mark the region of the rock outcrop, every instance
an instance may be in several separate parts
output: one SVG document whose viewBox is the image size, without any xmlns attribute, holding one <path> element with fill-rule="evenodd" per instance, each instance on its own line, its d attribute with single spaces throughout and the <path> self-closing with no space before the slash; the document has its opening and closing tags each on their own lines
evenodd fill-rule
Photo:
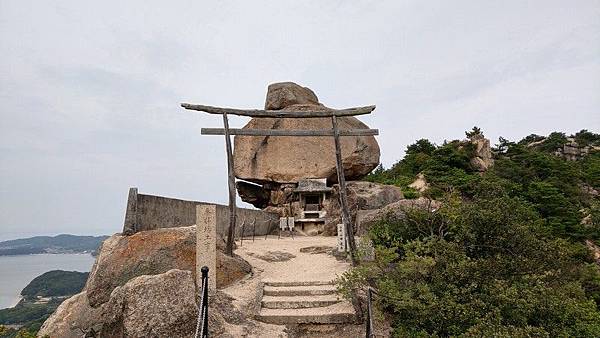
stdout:
<svg viewBox="0 0 600 338">
<path fill-rule="evenodd" d="M 130 236 L 116 234 L 105 240 L 90 274 L 86 285 L 87 295 L 91 306 L 96 307 L 108 301 L 111 293 L 116 287 L 125 285 L 132 278 L 143 275 L 154 275 L 163 273 L 173 269 L 195 271 L 196 249 L 195 245 L 196 241 L 195 226 L 189 227 L 170 228 L 147 231 L 143 231 Z"/>
<path fill-rule="evenodd" d="M 191 271 L 195 277 L 196 243 L 196 226 L 168 228 L 139 232 L 130 236 L 125 236 L 118 234 L 112 236 L 104 242 L 86 284 L 87 296 L 91 306 L 97 307 L 108 301 L 112 292 L 116 287 L 124 285 L 133 278 L 144 275 L 156 275 L 175 269 Z M 237 257 L 231 257 L 223 254 L 224 245 L 223 241 L 218 241 L 217 262 L 217 286 L 224 287 L 242 278 L 251 271 L 251 266 L 245 261 Z"/>
<path fill-rule="evenodd" d="M 380 221 L 383 220 L 395 221 L 404 219 L 406 210 L 409 209 L 416 208 L 424 210 L 435 211 L 441 206 L 441 203 L 437 201 L 421 197 L 416 199 L 403 199 L 393 203 L 391 203 L 381 208 L 377 209 L 361 211 L 358 212 L 356 224 L 357 228 L 357 233 L 361 235 L 365 234 L 367 230 Z"/>
<path fill-rule="evenodd" d="M 162 274 L 150 276 L 140 276 L 131 280 L 124 285 L 115 289 L 112 293 L 109 301 L 102 307 L 104 324 L 101 333 L 102 337 L 192 337 L 195 331 L 195 325 L 198 312 L 195 302 L 195 287 L 191 271 L 171 270 Z"/>
<path fill-rule="evenodd" d="M 396 186 L 379 184 L 377 183 L 362 181 L 351 181 L 347 183 L 347 190 L 348 204 L 351 218 L 355 221 L 358 210 L 372 210 L 381 208 L 392 203 L 404 199 L 403 194 L 400 188 Z M 325 226 L 324 234 L 329 235 L 334 235 L 337 231 L 337 224 L 341 223 L 341 208 L 339 204 L 339 186 L 335 185 L 334 192 L 326 209 L 329 218 Z"/>
<path fill-rule="evenodd" d="M 39 337 L 47 336 L 55 338 L 106 337 L 116 338 L 137 337 L 172 337 L 176 338 L 193 337 L 197 318 L 197 308 L 195 302 L 195 286 L 192 272 L 173 269 L 161 274 L 139 276 L 114 289 L 107 302 L 96 308 L 90 307 L 85 291 L 66 300 L 59 307 L 42 326 L 38 334 Z M 231 299 L 218 291 L 210 300 L 212 310 L 209 314 L 209 331 L 212 336 L 217 336 L 224 332 L 224 327 L 228 317 L 236 315 L 232 309 Z"/>
<path fill-rule="evenodd" d="M 336 181 L 335 150 L 333 139 L 320 137 L 290 137 L 244 136 L 235 136 L 234 158 L 236 178 L 262 184 L 269 182 L 282 183 L 296 183 L 303 178 L 326 178 L 331 182 Z M 341 137 L 341 143 L 344 172 L 348 180 L 360 178 L 369 172 L 379 164 L 379 147 L 373 135 L 359 137 Z M 290 82 L 269 85 L 265 107 L 267 109 L 282 109 L 294 111 L 325 111 L 329 109 L 318 102 L 316 95 L 309 89 Z M 310 130 L 321 129 L 332 129 L 331 120 L 327 118 L 285 118 L 253 118 L 243 129 L 306 129 Z M 366 125 L 353 117 L 338 118 L 339 129 L 369 129 Z"/>
<path fill-rule="evenodd" d="M 426 179 L 424 173 L 419 173 L 416 178 L 412 183 L 407 186 L 410 188 L 412 188 L 419 192 L 423 192 L 429 189 L 429 184 Z"/>
<path fill-rule="evenodd" d="M 195 288 L 196 226 L 191 226 L 138 232 L 130 236 L 114 235 L 107 239 L 103 244 L 83 292 L 63 302 L 57 310 L 44 324 L 40 332 L 40 336 L 47 335 L 51 337 L 80 337 L 84 334 L 102 337 L 192 337 L 196 322 Z M 217 241 L 217 286 L 221 288 L 241 279 L 251 272 L 251 266 L 244 260 L 237 256 L 230 257 L 223 253 L 224 241 Z M 220 312 L 211 314 L 211 332 L 215 333 L 223 330 L 223 309 L 227 308 L 225 297 L 220 300 L 213 297 L 212 301 L 220 302 L 222 308 Z"/>
<path fill-rule="evenodd" d="M 599 151 L 600 147 L 596 146 L 588 145 L 584 146 L 580 145 L 576 142 L 574 138 L 567 138 L 567 143 L 562 146 L 562 148 L 558 148 L 555 153 L 558 156 L 560 156 L 570 161 L 575 161 L 579 160 L 590 153 L 594 151 Z"/>
<path fill-rule="evenodd" d="M 89 304 L 86 292 L 84 291 L 64 301 L 44 323 L 38 333 L 39 337 L 47 336 L 52 338 L 56 337 L 65 338 L 81 338 L 84 334 L 94 332 L 100 332 L 102 325 L 102 308 L 92 308 Z"/>
<path fill-rule="evenodd" d="M 480 172 L 484 172 L 492 166 L 494 162 L 491 151 L 490 140 L 485 138 L 482 134 L 471 136 L 469 140 L 474 146 L 474 156 L 472 157 L 470 162 L 472 167 L 476 170 Z"/>
</svg>

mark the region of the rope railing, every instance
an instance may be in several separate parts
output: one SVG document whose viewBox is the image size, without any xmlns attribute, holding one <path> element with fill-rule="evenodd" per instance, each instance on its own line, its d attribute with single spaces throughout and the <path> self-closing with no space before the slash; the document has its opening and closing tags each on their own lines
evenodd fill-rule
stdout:
<svg viewBox="0 0 600 338">
<path fill-rule="evenodd" d="M 201 282 L 200 297 L 198 313 L 198 317 L 196 329 L 195 334 L 195 338 L 208 338 L 208 274 L 209 269 L 206 265 L 201 268 Z"/>
</svg>

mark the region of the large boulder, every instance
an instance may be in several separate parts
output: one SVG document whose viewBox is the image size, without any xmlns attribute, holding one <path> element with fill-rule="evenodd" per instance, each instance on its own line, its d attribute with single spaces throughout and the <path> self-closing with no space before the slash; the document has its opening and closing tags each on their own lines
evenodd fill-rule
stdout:
<svg viewBox="0 0 600 338">
<path fill-rule="evenodd" d="M 437 201 L 421 197 L 416 199 L 403 199 L 387 205 L 381 208 L 370 210 L 358 211 L 356 219 L 357 234 L 363 235 L 374 225 L 383 220 L 390 221 L 396 221 L 404 219 L 406 214 L 406 211 L 414 208 L 424 210 L 434 211 L 440 208 L 441 203 Z"/>
<path fill-rule="evenodd" d="M 196 247 L 196 226 L 168 228 L 139 232 L 130 236 L 125 236 L 118 234 L 112 236 L 103 243 L 96 261 L 89 276 L 86 286 L 87 296 L 92 307 L 97 307 L 109 300 L 111 292 L 117 287 L 125 285 L 128 281 L 138 276 L 147 275 L 156 275 L 175 269 L 191 271 L 195 277 Z M 233 257 L 226 256 L 223 252 L 224 245 L 223 241 L 217 241 L 217 285 L 222 288 L 242 278 L 251 271 L 251 266 L 245 261 L 237 256 Z"/>
<path fill-rule="evenodd" d="M 348 205 L 351 219 L 356 220 L 356 215 L 359 210 L 372 210 L 381 208 L 387 205 L 398 201 L 404 198 L 402 191 L 399 187 L 391 185 L 386 185 L 364 181 L 351 181 L 346 183 Z M 325 208 L 328 216 L 328 220 L 325 225 L 324 233 L 327 235 L 334 235 L 337 231 L 337 224 L 341 223 L 341 207 L 339 203 L 339 186 L 335 185 L 329 204 Z"/>
<path fill-rule="evenodd" d="M 131 280 L 124 285 L 115 289 L 112 293 L 109 302 L 102 307 L 104 324 L 101 333 L 101 337 L 193 337 L 198 312 L 195 301 L 195 289 L 193 276 L 190 271 L 172 270 L 162 274 L 150 276 L 140 276 Z"/>
<path fill-rule="evenodd" d="M 263 209 L 267 207 L 269 203 L 271 196 L 270 192 L 261 186 L 243 181 L 236 181 L 236 187 L 242 201 L 249 203 L 258 208 Z"/>
<path fill-rule="evenodd" d="M 105 240 L 90 274 L 86 285 L 87 295 L 91 306 L 96 307 L 109 300 L 111 292 L 117 287 L 125 285 L 132 278 L 143 275 L 154 275 L 163 273 L 173 269 L 195 271 L 196 249 L 196 239 L 195 226 L 188 227 L 168 228 L 139 232 L 130 236 L 116 234 Z"/>
<path fill-rule="evenodd" d="M 56 337 L 65 338 L 81 338 L 85 333 L 100 332 L 102 325 L 102 312 L 101 308 L 92 308 L 89 304 L 86 292 L 84 291 L 64 301 L 44 323 L 38 333 L 39 337 L 47 336 L 52 338 Z"/>
<path fill-rule="evenodd" d="M 237 135 L 234 139 L 234 170 L 237 178 L 261 184 L 266 182 L 287 183 L 296 183 L 303 178 L 326 178 L 331 182 L 337 182 L 335 158 L 335 149 L 333 137 L 290 137 L 244 136 Z M 367 174 L 379 164 L 380 149 L 374 136 L 361 136 L 359 137 L 340 137 L 344 172 L 348 180 L 357 179 Z M 316 96 L 310 89 L 301 87 L 293 83 L 288 82 L 269 85 L 265 109 L 283 109 L 291 111 L 326 111 L 330 109 L 319 103 Z M 332 128 L 331 118 L 252 118 L 243 129 L 264 129 L 287 130 L 305 129 L 312 130 Z M 353 117 L 338 118 L 339 129 L 368 129 L 368 126 Z"/>
</svg>

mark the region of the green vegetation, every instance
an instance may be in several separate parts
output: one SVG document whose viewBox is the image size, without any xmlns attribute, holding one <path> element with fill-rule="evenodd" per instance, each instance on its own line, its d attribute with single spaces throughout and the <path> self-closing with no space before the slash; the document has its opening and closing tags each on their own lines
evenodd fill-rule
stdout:
<svg viewBox="0 0 600 338">
<path fill-rule="evenodd" d="M 405 158 L 387 170 L 380 168 L 368 177 L 373 181 L 407 186 L 420 173 L 424 174 L 431 187 L 421 195 L 442 200 L 442 207 L 435 211 L 416 209 L 407 210 L 405 219 L 383 220 L 368 230 L 375 252 L 374 260 L 367 261 L 343 275 L 339 282 L 340 290 L 348 295 L 354 290 L 371 287 L 376 290 L 375 305 L 392 325 L 394 337 L 600 337 L 600 269 L 583 243 L 583 239 L 599 239 L 600 222 L 598 196 L 589 193 L 591 189 L 599 190 L 600 154 L 594 151 L 577 161 L 568 161 L 556 155 L 556 147 L 571 141 L 562 133 L 554 133 L 546 138 L 534 135 L 516 143 L 502 139 L 494 149 L 495 165 L 485 173 L 478 173 L 470 165 L 471 151 L 466 142 L 453 141 L 437 146 L 426 140 L 420 140 L 408 147 Z M 583 131 L 573 137 L 587 140 L 587 145 L 598 145 L 598 135 Z M 591 221 L 581 224 L 588 214 Z"/>
<path fill-rule="evenodd" d="M 29 238 L 12 240 L 0 242 L 0 256 L 5 255 L 39 254 L 42 253 L 81 253 L 88 252 L 92 253 L 96 251 L 100 245 L 109 236 L 80 236 L 63 234 L 52 237 L 48 236 L 38 236 Z"/>
<path fill-rule="evenodd" d="M 555 151 L 568 141 L 564 133 L 552 133 L 547 137 L 531 135 L 516 143 L 500 138 L 499 144 L 493 149 L 495 164 L 491 169 L 482 174 L 473 168 L 470 161 L 473 156 L 473 143 L 466 141 L 453 141 L 437 146 L 424 139 L 419 140 L 414 144 L 407 147 L 405 157 L 386 171 L 381 166 L 367 176 L 367 180 L 380 183 L 397 185 L 409 191 L 409 197 L 418 197 L 417 193 L 407 186 L 415 180 L 417 174 L 422 173 L 431 187 L 420 195 L 437 199 L 451 193 L 457 193 L 463 198 L 472 199 L 475 194 L 491 182 L 502 187 L 509 196 L 519 198 L 529 203 L 539 212 L 547 226 L 557 235 L 564 238 L 580 239 L 585 238 L 600 238 L 600 223 L 594 222 L 593 226 L 583 226 L 580 221 L 587 215 L 598 209 L 598 201 L 583 191 L 581 187 L 590 187 L 600 191 L 600 151 L 594 151 L 577 161 L 568 161 L 556 155 Z M 600 135 L 583 130 L 571 137 L 576 140 L 580 140 L 587 146 L 600 146 Z M 476 126 L 472 131 L 467 132 L 467 136 L 482 135 Z"/>
<path fill-rule="evenodd" d="M 19 330 L 15 330 L 4 327 L 4 331 L 0 330 L 0 338 L 25 337 L 30 333 L 35 335 L 43 323 L 56 309 L 65 299 L 79 292 L 83 289 L 89 273 L 70 271 L 53 270 L 45 273 L 33 279 L 22 291 L 23 300 L 14 307 L 0 310 L 0 323 L 5 325 L 16 324 L 24 326 Z M 47 297 L 40 301 L 39 297 Z"/>
<path fill-rule="evenodd" d="M 68 271 L 56 270 L 52 270 L 41 275 L 35 278 L 22 290 L 21 295 L 27 299 L 33 299 L 36 297 L 56 297 L 72 295 L 81 291 L 86 283 L 89 273 L 85 272 Z"/>
</svg>

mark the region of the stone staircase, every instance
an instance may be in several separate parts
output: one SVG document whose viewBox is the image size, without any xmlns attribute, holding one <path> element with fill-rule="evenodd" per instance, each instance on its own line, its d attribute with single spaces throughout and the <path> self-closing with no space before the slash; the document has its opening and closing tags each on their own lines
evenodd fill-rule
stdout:
<svg viewBox="0 0 600 338">
<path fill-rule="evenodd" d="M 284 325 L 289 324 L 299 324 L 303 323 L 324 324 L 351 323 L 355 321 L 355 313 L 351 303 L 340 298 L 335 292 L 335 286 L 330 282 L 315 281 L 307 282 L 279 282 L 272 281 L 264 283 L 260 310 L 258 319 L 267 323 Z"/>
</svg>

